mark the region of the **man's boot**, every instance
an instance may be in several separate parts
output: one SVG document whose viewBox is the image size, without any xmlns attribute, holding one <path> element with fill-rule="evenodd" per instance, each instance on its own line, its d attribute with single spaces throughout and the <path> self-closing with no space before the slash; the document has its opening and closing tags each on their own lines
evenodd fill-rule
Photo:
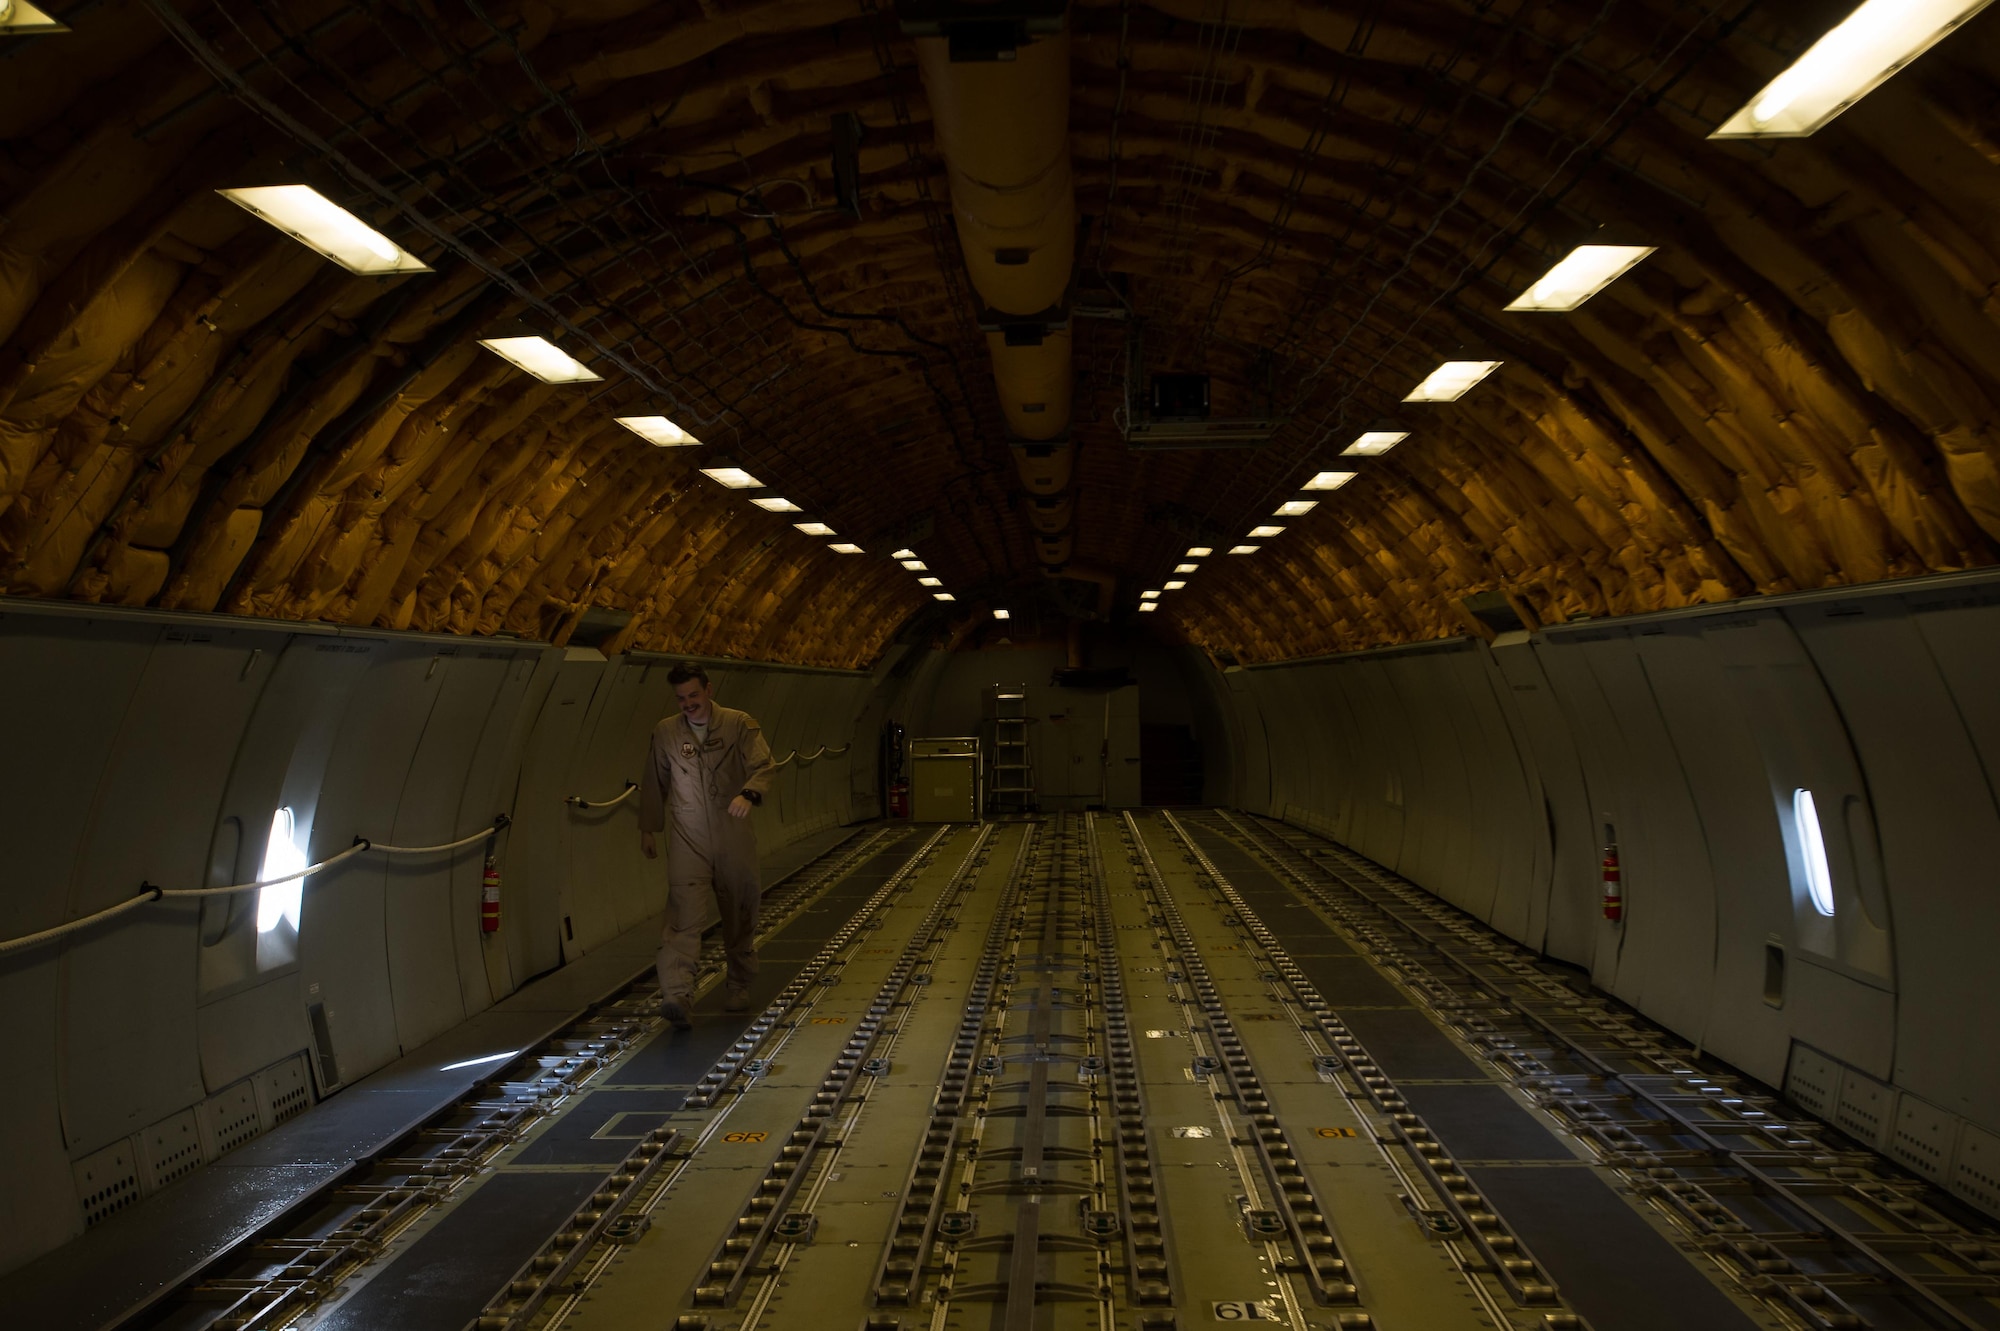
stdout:
<svg viewBox="0 0 2000 1331">
<path fill-rule="evenodd" d="M 724 1004 L 725 1011 L 732 1013 L 740 1013 L 748 1011 L 751 1006 L 751 999 L 747 985 L 731 982 L 726 988 Z"/>
<path fill-rule="evenodd" d="M 676 1030 L 683 1031 L 691 1030 L 692 1024 L 690 1005 L 684 999 L 666 998 L 662 1002 L 661 1009 L 662 1015 Z"/>
</svg>

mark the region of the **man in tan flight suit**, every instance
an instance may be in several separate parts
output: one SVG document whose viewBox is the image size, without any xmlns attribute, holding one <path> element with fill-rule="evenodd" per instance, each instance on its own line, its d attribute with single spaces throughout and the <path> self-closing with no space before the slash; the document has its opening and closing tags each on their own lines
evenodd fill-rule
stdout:
<svg viewBox="0 0 2000 1331">
<path fill-rule="evenodd" d="M 719 910 L 727 958 L 726 1011 L 739 1012 L 749 1008 L 749 986 L 757 968 L 754 940 L 761 898 L 755 833 L 749 815 L 762 800 L 777 772 L 759 724 L 745 712 L 715 705 L 708 677 L 699 665 L 689 662 L 675 666 L 667 677 L 677 699 L 679 715 L 662 720 L 653 731 L 642 778 L 639 820 L 643 855 L 657 858 L 656 834 L 664 829 L 669 805 L 674 819 L 668 845 L 669 900 L 657 964 L 665 1017 L 679 1030 L 691 1027 L 692 991 L 706 906 L 712 898 Z"/>
</svg>

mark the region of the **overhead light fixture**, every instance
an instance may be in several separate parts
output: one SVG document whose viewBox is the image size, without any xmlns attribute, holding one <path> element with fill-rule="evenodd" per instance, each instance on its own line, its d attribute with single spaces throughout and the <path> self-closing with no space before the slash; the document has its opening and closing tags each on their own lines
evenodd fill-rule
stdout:
<svg viewBox="0 0 2000 1331">
<path fill-rule="evenodd" d="M 1247 534 L 1252 538 L 1269 538 L 1281 534 L 1286 530 L 1283 526 L 1266 524 L 1255 527 Z"/>
<path fill-rule="evenodd" d="M 1190 562 L 1178 564 L 1174 567 L 1173 572 L 1177 574 L 1184 574 L 1191 573 L 1198 570 L 1199 564 Z"/>
<path fill-rule="evenodd" d="M 1163 583 L 1164 590 L 1171 591 L 1176 591 L 1182 589 L 1188 584 L 1183 580 L 1170 580 Z"/>
<path fill-rule="evenodd" d="M 1352 480 L 1358 473 L 1350 471 L 1323 471 L 1318 473 L 1305 483 L 1301 488 L 1307 491 L 1322 492 L 1337 490 Z"/>
<path fill-rule="evenodd" d="M 685 431 L 663 415 L 616 417 L 616 422 L 652 444 L 661 447 L 678 447 L 699 445 L 701 441 Z"/>
<path fill-rule="evenodd" d="M 1253 544 L 1239 544 L 1229 548 L 1228 553 L 1232 555 L 1246 555 L 1253 554 L 1259 551 L 1261 547 Z"/>
<path fill-rule="evenodd" d="M 1503 363 L 1497 360 L 1447 360 L 1433 371 L 1402 400 L 1406 402 L 1442 402 L 1458 400 Z"/>
<path fill-rule="evenodd" d="M 925 576 L 918 579 L 919 585 L 929 587 L 937 587 L 942 585 L 941 580 L 933 576 Z"/>
<path fill-rule="evenodd" d="M 1368 430 L 1356 437 L 1341 453 L 1345 456 L 1378 456 L 1387 452 L 1409 436 L 1409 431 L 1385 430 Z"/>
<path fill-rule="evenodd" d="M 1142 603 L 1137 607 L 1140 612 L 1154 612 L 1159 608 L 1157 602 L 1147 601 Z"/>
<path fill-rule="evenodd" d="M 1185 558 L 1192 559 L 1208 558 L 1213 552 L 1211 547 L 1191 547 L 1186 552 Z"/>
<path fill-rule="evenodd" d="M 1866 0 L 1711 134 L 1709 138 L 1802 137 L 1815 132 L 1984 7 L 1988 0 Z"/>
<path fill-rule="evenodd" d="M 927 565 L 920 559 L 909 558 L 899 561 L 902 567 L 909 571 L 922 572 L 927 571 Z"/>
<path fill-rule="evenodd" d="M 1520 296 L 1504 307 L 1508 312 L 1571 312 L 1652 253 L 1658 247 L 1637 245 L 1586 244 L 1577 246 Z"/>
<path fill-rule="evenodd" d="M 0 0 L 0 36 L 27 35 L 70 32 L 69 27 L 40 9 L 21 0 Z"/>
<path fill-rule="evenodd" d="M 1160 590 L 1146 590 L 1141 593 L 1141 600 L 1157 600 L 1161 595 Z"/>
<path fill-rule="evenodd" d="M 822 537 L 834 535 L 834 529 L 822 522 L 816 521 L 806 521 L 793 524 L 798 531 L 810 536 Z"/>
<path fill-rule="evenodd" d="M 1006 621 L 1011 618 L 1010 611 L 1004 608 L 994 608 L 992 612 L 992 617 L 996 620 Z M 1003 698 L 1018 697 L 1021 695 L 998 695 Z"/>
<path fill-rule="evenodd" d="M 556 346 L 545 337 L 531 330 L 510 326 L 509 330 L 479 340 L 480 344 L 544 383 L 559 384 L 598 381 L 602 377 Z"/>
<path fill-rule="evenodd" d="M 947 592 L 934 593 L 934 600 L 941 602 L 951 602 L 955 601 L 955 597 L 951 594 Z"/>
<path fill-rule="evenodd" d="M 906 548 L 893 551 L 890 557 L 899 560 L 916 558 L 915 551 Z"/>
<path fill-rule="evenodd" d="M 862 546 L 849 542 L 835 542 L 830 544 L 828 548 L 838 553 L 845 554 L 858 554 L 863 553 Z"/>
<path fill-rule="evenodd" d="M 779 513 L 794 513 L 803 511 L 801 507 L 784 498 L 773 496 L 753 497 L 750 502 L 764 511 Z"/>
<path fill-rule="evenodd" d="M 1292 500 L 1281 504 L 1274 512 L 1274 516 L 1289 517 L 1305 516 L 1318 506 L 1318 500 Z"/>
<path fill-rule="evenodd" d="M 304 183 L 218 190 L 219 194 L 353 273 L 365 275 L 429 272 L 430 267 L 377 231 L 360 218 Z M 17 31 L 7 19 L 0 16 L 0 30 Z M 0 10 L 7 7 L 8 0 L 0 0 Z"/>
<path fill-rule="evenodd" d="M 717 483 L 731 489 L 762 488 L 762 482 L 740 467 L 720 466 L 699 469 L 701 473 Z"/>
</svg>

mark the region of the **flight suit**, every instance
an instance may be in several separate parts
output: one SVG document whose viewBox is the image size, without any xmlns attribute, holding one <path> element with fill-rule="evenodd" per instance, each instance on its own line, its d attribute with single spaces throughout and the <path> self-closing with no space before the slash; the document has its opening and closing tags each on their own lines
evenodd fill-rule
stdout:
<svg viewBox="0 0 2000 1331">
<path fill-rule="evenodd" d="M 713 899 L 720 914 L 730 984 L 748 985 L 757 969 L 754 941 L 761 897 L 756 840 L 751 818 L 732 818 L 727 810 L 733 798 L 748 791 L 760 801 L 777 773 L 759 724 L 744 711 L 712 705 L 706 741 L 699 740 L 683 714 L 663 719 L 654 730 L 642 776 L 639 821 L 641 831 L 661 832 L 670 807 L 673 821 L 667 844 L 669 900 L 656 966 L 664 999 L 685 1002 L 690 998 L 699 957 L 701 932 L 708 903 Z"/>
</svg>

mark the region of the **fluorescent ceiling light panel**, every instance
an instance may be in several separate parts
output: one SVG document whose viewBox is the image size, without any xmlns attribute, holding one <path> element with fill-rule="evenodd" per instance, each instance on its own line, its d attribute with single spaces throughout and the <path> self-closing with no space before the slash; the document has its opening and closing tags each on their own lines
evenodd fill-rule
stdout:
<svg viewBox="0 0 2000 1331">
<path fill-rule="evenodd" d="M 42 10 L 21 0 L 0 0 L 0 36 L 25 35 L 40 33 L 68 33 L 71 29 Z"/>
<path fill-rule="evenodd" d="M 1191 547 L 1186 552 L 1185 557 L 1189 559 L 1198 559 L 1208 557 L 1214 552 L 1211 547 Z"/>
<path fill-rule="evenodd" d="M 699 469 L 702 474 L 727 488 L 738 489 L 761 488 L 763 483 L 743 469 L 731 466 L 720 466 Z"/>
<path fill-rule="evenodd" d="M 914 551 L 906 548 L 892 552 L 890 557 L 897 560 L 912 559 L 917 557 Z"/>
<path fill-rule="evenodd" d="M 1309 513 L 1319 505 L 1317 500 L 1292 500 L 1282 504 L 1274 511 L 1274 516 L 1289 517 L 1302 516 Z"/>
<path fill-rule="evenodd" d="M 1354 456 L 1377 456 L 1387 452 L 1408 437 L 1409 431 L 1365 431 L 1343 450 L 1343 455 Z"/>
<path fill-rule="evenodd" d="M 908 558 L 900 561 L 902 567 L 909 571 L 923 572 L 928 571 L 925 562 L 919 559 Z"/>
<path fill-rule="evenodd" d="M 614 418 L 616 422 L 652 444 L 662 447 L 674 447 L 698 445 L 701 441 L 683 430 L 666 417 L 659 415 Z"/>
<path fill-rule="evenodd" d="M 1866 0 L 1709 136 L 1715 138 L 1802 137 L 1815 132 L 1984 7 L 1989 0 Z"/>
<path fill-rule="evenodd" d="M 1177 574 L 1184 574 L 1191 573 L 1198 570 L 1199 566 L 1197 563 L 1181 563 L 1174 567 L 1173 572 Z"/>
<path fill-rule="evenodd" d="M 1138 607 L 1139 612 L 1155 612 L 1158 608 L 1158 602 L 1147 601 L 1141 603 Z"/>
<path fill-rule="evenodd" d="M 1011 618 L 1010 611 L 1004 608 L 995 608 L 992 612 L 992 617 L 996 620 L 1006 621 Z M 1008 695 L 1004 694 L 999 696 L 1003 698 L 1019 697 L 1021 695 Z"/>
<path fill-rule="evenodd" d="M 799 506 L 786 499 L 774 496 L 763 496 L 750 499 L 752 504 L 768 512 L 781 513 L 794 513 L 803 511 Z"/>
<path fill-rule="evenodd" d="M 1228 553 L 1232 555 L 1247 555 L 1257 553 L 1261 547 L 1253 544 L 1239 544 L 1229 548 Z"/>
<path fill-rule="evenodd" d="M 354 215 L 305 184 L 219 189 L 218 193 L 351 272 L 366 276 L 431 271 L 429 267 Z"/>
<path fill-rule="evenodd" d="M 1158 599 L 1161 595 L 1160 590 L 1146 590 L 1141 593 L 1141 600 L 1153 600 Z"/>
<path fill-rule="evenodd" d="M 834 529 L 825 523 L 817 521 L 807 521 L 794 524 L 795 528 L 806 535 L 820 537 L 835 535 Z"/>
<path fill-rule="evenodd" d="M 855 554 L 864 553 L 859 545 L 849 542 L 834 542 L 829 545 L 830 550 L 843 554 Z"/>
<path fill-rule="evenodd" d="M 1323 492 L 1337 490 L 1352 480 L 1358 473 L 1347 471 L 1323 471 L 1318 473 L 1304 484 L 1302 488 L 1307 491 Z"/>
<path fill-rule="evenodd" d="M 1183 580 L 1170 580 L 1163 583 L 1164 590 L 1171 591 L 1176 591 L 1182 589 L 1188 584 Z"/>
<path fill-rule="evenodd" d="M 1466 360 L 1444 362 L 1402 400 L 1406 402 L 1441 402 L 1458 400 L 1501 365 L 1501 361 Z"/>
<path fill-rule="evenodd" d="M 938 587 L 942 585 L 941 580 L 933 576 L 926 576 L 918 579 L 920 585 L 928 587 Z"/>
<path fill-rule="evenodd" d="M 1256 526 L 1247 535 L 1253 538 L 1267 538 L 1282 534 L 1285 530 L 1285 526 L 1267 525 Z"/>
<path fill-rule="evenodd" d="M 541 336 L 530 335 L 481 339 L 480 344 L 543 382 L 557 384 L 597 381 L 602 377 Z"/>
<path fill-rule="evenodd" d="M 1509 312 L 1571 312 L 1656 250 L 1653 246 L 1588 244 L 1576 247 L 1519 297 L 1504 307 Z"/>
<path fill-rule="evenodd" d="M 941 602 L 951 602 L 955 601 L 955 597 L 951 594 L 947 592 L 934 593 L 934 600 Z"/>
</svg>

